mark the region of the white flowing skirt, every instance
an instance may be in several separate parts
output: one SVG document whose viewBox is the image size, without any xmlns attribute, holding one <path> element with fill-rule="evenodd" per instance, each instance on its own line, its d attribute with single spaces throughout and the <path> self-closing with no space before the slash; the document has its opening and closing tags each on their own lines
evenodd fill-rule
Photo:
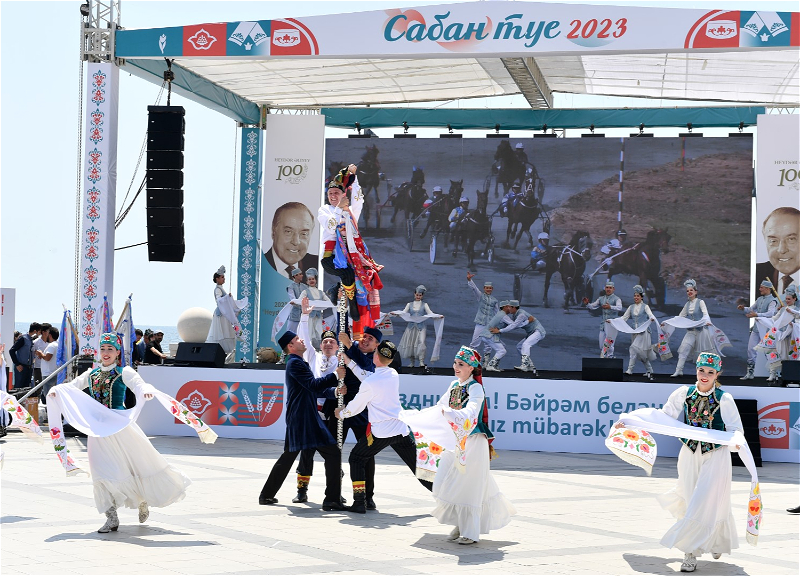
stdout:
<svg viewBox="0 0 800 576">
<path fill-rule="evenodd" d="M 226 354 L 228 354 L 235 349 L 236 343 L 236 334 L 233 326 L 217 309 L 212 316 L 212 322 L 206 342 L 211 343 L 219 343 L 222 347 Z"/>
<path fill-rule="evenodd" d="M 667 531 L 660 543 L 669 548 L 675 547 L 685 553 L 691 553 L 697 556 L 703 553 L 730 553 L 732 549 L 738 548 L 738 539 L 731 508 L 731 483 L 732 467 L 729 447 L 722 447 L 702 455 L 700 446 L 694 453 L 684 445 L 680 451 L 678 461 L 678 483 L 674 489 L 658 497 L 659 503 L 679 521 Z"/>
<path fill-rule="evenodd" d="M 410 322 L 404 333 L 398 346 L 398 351 L 403 359 L 415 359 L 424 364 L 427 350 L 426 342 L 427 332 L 427 328 L 424 323 L 421 329 L 416 327 L 413 323 Z"/>
<path fill-rule="evenodd" d="M 164 507 L 181 500 L 185 497 L 185 490 L 191 483 L 190 479 L 169 464 L 163 456 L 157 452 L 141 429 L 134 422 L 116 434 L 105 437 L 88 437 L 88 457 L 90 472 L 93 480 L 95 504 L 99 512 L 104 512 L 112 506 L 118 507 L 137 508 L 141 502 L 147 502 L 150 507 Z"/>
<path fill-rule="evenodd" d="M 448 450 L 443 453 L 434 480 L 432 493 L 437 505 L 432 514 L 440 523 L 458 526 L 461 536 L 478 541 L 481 535 L 506 526 L 517 511 L 511 503 L 500 491 L 490 472 L 489 459 L 489 446 L 486 436 L 482 434 L 468 436 L 466 443 L 466 469 L 464 473 L 459 472 L 455 462 L 455 454 Z"/>
</svg>

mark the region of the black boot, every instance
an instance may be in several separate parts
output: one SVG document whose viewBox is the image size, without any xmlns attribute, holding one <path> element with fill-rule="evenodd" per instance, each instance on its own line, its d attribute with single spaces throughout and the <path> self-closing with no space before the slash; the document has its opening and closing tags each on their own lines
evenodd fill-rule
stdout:
<svg viewBox="0 0 800 576">
<path fill-rule="evenodd" d="M 366 513 L 365 496 L 363 493 L 358 494 L 354 494 L 354 501 L 352 505 L 346 508 L 349 512 L 364 514 Z"/>
<path fill-rule="evenodd" d="M 293 503 L 303 503 L 308 502 L 307 488 L 299 488 L 296 496 L 292 500 Z"/>
<path fill-rule="evenodd" d="M 365 499 L 365 508 L 368 510 L 376 510 L 377 508 L 373 498 L 370 497 Z"/>
</svg>

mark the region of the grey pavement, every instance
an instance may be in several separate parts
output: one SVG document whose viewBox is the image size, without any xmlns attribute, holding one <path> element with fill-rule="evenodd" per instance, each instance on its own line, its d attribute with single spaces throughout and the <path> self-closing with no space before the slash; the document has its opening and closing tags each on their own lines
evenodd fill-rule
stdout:
<svg viewBox="0 0 800 576">
<path fill-rule="evenodd" d="M 94 508 L 91 483 L 86 477 L 66 478 L 48 443 L 37 444 L 14 430 L 0 443 L 6 455 L 1 481 L 1 574 L 498 574 L 678 574 L 682 553 L 661 547 L 659 540 L 673 522 L 654 497 L 674 486 L 677 460 L 659 457 L 652 477 L 612 456 L 502 451 L 491 467 L 498 484 L 519 511 L 508 526 L 485 536 L 477 545 L 461 546 L 445 540 L 451 528 L 431 518 L 432 498 L 390 449 L 377 457 L 376 500 L 379 510 L 363 515 L 321 511 L 324 478 L 321 460 L 317 461 L 309 492 L 311 504 L 291 504 L 296 481 L 292 473 L 278 494 L 278 506 L 258 506 L 258 493 L 282 447 L 282 442 L 219 438 L 215 445 L 203 445 L 195 438 L 153 437 L 155 447 L 194 481 L 183 501 L 163 509 L 153 509 L 147 523 L 138 525 L 135 510 L 121 510 L 118 533 L 96 534 L 104 519 Z M 743 537 L 749 478 L 744 468 L 734 468 L 733 511 L 740 537 L 740 548 L 716 561 L 705 555 L 699 559 L 698 575 L 758 575 L 799 574 L 799 517 L 786 514 L 785 508 L 800 505 L 797 464 L 767 463 L 759 470 L 765 509 L 759 546 L 749 546 Z M 70 438 L 67 443 L 74 457 L 86 465 L 85 440 Z M 346 478 L 344 495 L 352 498 Z"/>
</svg>

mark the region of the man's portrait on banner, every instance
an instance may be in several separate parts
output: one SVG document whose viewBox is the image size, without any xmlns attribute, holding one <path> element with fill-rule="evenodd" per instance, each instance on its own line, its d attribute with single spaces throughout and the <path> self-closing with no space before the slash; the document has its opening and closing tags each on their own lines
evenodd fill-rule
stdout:
<svg viewBox="0 0 800 576">
<path fill-rule="evenodd" d="M 318 267 L 318 254 L 309 253 L 309 244 L 315 225 L 315 219 L 307 206 L 299 202 L 288 202 L 277 208 L 273 216 L 271 231 L 272 245 L 265 253 L 266 260 L 279 274 L 290 279 L 291 269 L 298 268 L 304 272 L 310 268 Z"/>
<path fill-rule="evenodd" d="M 790 206 L 783 206 L 775 209 L 763 221 L 761 230 L 769 261 L 757 263 L 756 268 L 756 286 L 765 279 L 769 279 L 780 295 L 790 284 L 798 282 L 798 272 L 800 268 L 800 248 L 798 241 L 800 234 L 800 210 Z"/>
</svg>

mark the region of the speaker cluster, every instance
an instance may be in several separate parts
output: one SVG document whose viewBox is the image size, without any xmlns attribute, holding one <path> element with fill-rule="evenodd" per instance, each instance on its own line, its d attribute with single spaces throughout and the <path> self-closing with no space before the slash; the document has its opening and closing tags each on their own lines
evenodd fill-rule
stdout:
<svg viewBox="0 0 800 576">
<path fill-rule="evenodd" d="M 185 117 L 185 109 L 180 106 L 148 106 L 147 162 L 146 167 L 147 223 L 148 253 L 149 261 L 182 262 L 185 252 L 183 198 L 183 182 Z"/>
</svg>

